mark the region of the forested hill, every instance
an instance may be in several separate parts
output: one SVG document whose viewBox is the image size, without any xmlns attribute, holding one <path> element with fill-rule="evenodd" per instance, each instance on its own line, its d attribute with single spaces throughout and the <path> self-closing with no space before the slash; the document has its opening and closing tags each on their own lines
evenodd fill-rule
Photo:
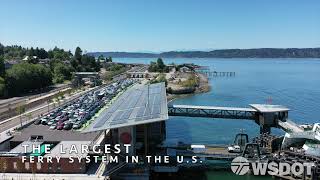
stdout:
<svg viewBox="0 0 320 180">
<path fill-rule="evenodd" d="M 180 58 L 178 57 L 187 58 L 320 58 L 320 48 L 288 48 L 284 49 L 276 48 L 261 48 L 257 49 L 228 49 L 208 51 L 174 51 L 159 53 L 150 53 L 128 52 L 95 52 L 87 53 L 96 57 L 102 55 L 108 57 L 110 56 L 116 58 L 154 58 L 158 57 L 169 58 Z"/>
</svg>

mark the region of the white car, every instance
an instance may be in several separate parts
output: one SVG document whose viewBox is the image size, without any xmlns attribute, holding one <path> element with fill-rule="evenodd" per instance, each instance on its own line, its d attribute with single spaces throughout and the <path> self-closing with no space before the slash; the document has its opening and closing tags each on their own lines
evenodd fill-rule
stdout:
<svg viewBox="0 0 320 180">
<path fill-rule="evenodd" d="M 55 122 L 54 120 L 50 120 L 48 123 L 49 126 L 53 125 Z"/>
<path fill-rule="evenodd" d="M 205 153 L 206 152 L 206 148 L 205 145 L 191 145 L 191 150 L 195 153 Z"/>
<path fill-rule="evenodd" d="M 52 130 L 56 129 L 56 124 L 54 124 L 50 126 L 49 129 Z"/>
<path fill-rule="evenodd" d="M 240 146 L 236 145 L 232 146 L 229 146 L 228 148 L 228 152 L 233 153 L 240 153 L 241 151 L 241 150 Z"/>
</svg>

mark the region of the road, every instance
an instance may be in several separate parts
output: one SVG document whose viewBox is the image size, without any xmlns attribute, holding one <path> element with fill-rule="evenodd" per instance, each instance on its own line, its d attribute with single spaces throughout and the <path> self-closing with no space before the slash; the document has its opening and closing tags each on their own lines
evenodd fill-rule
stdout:
<svg viewBox="0 0 320 180">
<path fill-rule="evenodd" d="M 13 117 L 0 122 L 0 132 L 3 132 L 9 130 L 9 129 L 20 125 L 22 120 L 22 124 L 25 124 L 29 122 L 34 120 L 34 119 L 42 114 L 49 112 L 48 111 L 48 104 L 46 103 L 43 104 L 37 107 L 22 114 L 21 119 L 20 116 L 21 115 Z M 70 101 L 79 97 L 85 93 L 97 88 L 99 88 L 97 87 L 95 88 L 91 88 L 87 90 L 68 96 L 62 101 L 60 101 L 60 106 Z M 52 103 L 49 105 L 49 109 L 50 111 L 53 109 L 58 107 L 58 104 L 56 103 Z M 28 114 L 31 114 L 30 118 L 29 116 L 28 118 Z"/>
<path fill-rule="evenodd" d="M 6 112 L 11 111 L 15 111 L 16 107 L 21 104 L 25 104 L 37 99 L 40 99 L 51 94 L 54 94 L 62 90 L 69 88 L 69 84 L 63 84 L 47 92 L 38 94 L 22 96 L 23 97 L 15 97 L 7 99 L 1 99 L 0 102 L 0 120 L 3 120 L 12 116 L 10 116 L 8 117 L 8 113 L 7 115 Z"/>
</svg>

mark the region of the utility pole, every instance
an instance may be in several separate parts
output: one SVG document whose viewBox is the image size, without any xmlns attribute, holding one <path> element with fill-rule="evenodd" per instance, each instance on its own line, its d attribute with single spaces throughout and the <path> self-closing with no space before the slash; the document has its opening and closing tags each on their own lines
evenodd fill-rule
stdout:
<svg viewBox="0 0 320 180">
<path fill-rule="evenodd" d="M 150 84 L 148 84 L 147 89 L 148 87 L 147 91 L 148 89 L 147 93 L 148 91 L 148 103 L 147 101 L 149 107 L 150 95 Z"/>
<path fill-rule="evenodd" d="M 26 109 L 25 105 L 21 104 L 23 105 L 19 105 L 16 110 L 19 115 L 20 113 L 20 124 L 22 128 L 22 113 L 24 113 Z"/>
</svg>

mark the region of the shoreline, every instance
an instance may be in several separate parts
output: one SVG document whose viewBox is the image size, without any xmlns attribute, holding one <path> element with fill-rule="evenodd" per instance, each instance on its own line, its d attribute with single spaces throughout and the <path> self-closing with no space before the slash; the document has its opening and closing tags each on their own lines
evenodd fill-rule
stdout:
<svg viewBox="0 0 320 180">
<path fill-rule="evenodd" d="M 211 90 L 211 86 L 210 85 L 207 77 L 200 73 L 196 73 L 196 76 L 199 77 L 199 83 L 198 87 L 196 87 L 195 91 L 191 93 L 177 94 L 171 94 L 167 93 L 167 97 L 168 103 L 176 99 L 183 98 L 197 94 L 209 92 Z"/>
</svg>

